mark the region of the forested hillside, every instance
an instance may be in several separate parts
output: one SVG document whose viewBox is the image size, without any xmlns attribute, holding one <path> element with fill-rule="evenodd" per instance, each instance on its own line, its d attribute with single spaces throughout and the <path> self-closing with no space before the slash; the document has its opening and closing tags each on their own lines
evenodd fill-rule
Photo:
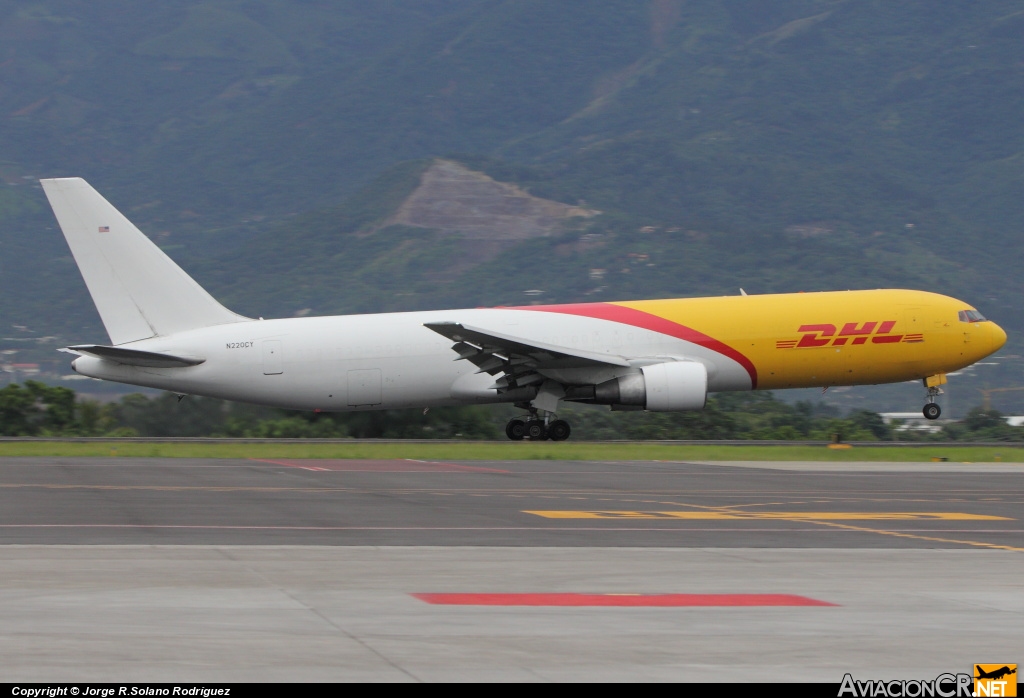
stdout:
<svg viewBox="0 0 1024 698">
<path fill-rule="evenodd" d="M 1012 352 L 1024 327 L 1021 307 L 1024 201 L 1024 13 L 1017 2 L 798 0 L 594 0 L 559 4 L 538 0 L 396 0 L 392 2 L 248 0 L 171 0 L 161 3 L 0 0 L 0 337 L 23 353 L 71 341 L 102 341 L 104 335 L 34 178 L 43 176 L 84 175 L 214 293 L 240 312 L 262 316 L 684 295 L 902 286 L 945 292 L 966 299 L 1010 329 Z M 439 157 L 535 196 L 601 214 L 566 219 L 543 234 L 496 245 L 493 255 L 455 228 L 399 223 L 398 211 Z M 47 345 L 11 341 L 56 336 Z"/>
<path fill-rule="evenodd" d="M 169 392 L 152 399 L 136 393 L 105 404 L 77 395 L 71 390 L 28 380 L 24 385 L 13 384 L 0 388 L 0 436 L 168 437 L 320 438 L 505 439 L 504 425 L 515 410 L 509 405 L 473 406 L 434 409 L 346 413 L 301 413 L 191 396 L 184 404 Z M 1024 427 L 1009 426 L 997 410 L 972 409 L 961 422 L 950 422 L 933 432 L 908 427 L 901 422 L 887 422 L 877 413 L 858 409 L 843 417 L 835 407 L 802 401 L 790 405 L 774 398 L 771 392 L 730 393 L 711 398 L 704 411 L 679 413 L 617 413 L 571 404 L 563 411 L 573 419 L 575 436 L 590 440 L 705 439 L 855 441 L 1024 441 Z"/>
</svg>

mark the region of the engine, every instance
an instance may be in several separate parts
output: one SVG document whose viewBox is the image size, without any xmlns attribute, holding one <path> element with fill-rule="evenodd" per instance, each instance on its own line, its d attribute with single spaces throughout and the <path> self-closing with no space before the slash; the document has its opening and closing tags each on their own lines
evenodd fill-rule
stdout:
<svg viewBox="0 0 1024 698">
<path fill-rule="evenodd" d="M 639 372 L 619 377 L 595 386 L 593 401 L 598 404 L 620 405 L 640 407 L 650 411 L 678 411 L 703 409 L 706 403 L 708 378 L 706 367 L 698 362 L 679 361 L 662 363 L 642 367 Z"/>
</svg>

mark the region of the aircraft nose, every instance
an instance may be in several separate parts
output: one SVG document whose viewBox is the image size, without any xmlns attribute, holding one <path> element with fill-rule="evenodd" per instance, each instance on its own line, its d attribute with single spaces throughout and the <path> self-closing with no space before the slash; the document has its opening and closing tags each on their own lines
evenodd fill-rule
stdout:
<svg viewBox="0 0 1024 698">
<path fill-rule="evenodd" d="M 997 351 L 1004 346 L 1007 340 L 1007 334 L 1001 327 L 994 323 L 990 323 L 990 331 L 989 331 L 991 347 L 991 352 Z"/>
</svg>

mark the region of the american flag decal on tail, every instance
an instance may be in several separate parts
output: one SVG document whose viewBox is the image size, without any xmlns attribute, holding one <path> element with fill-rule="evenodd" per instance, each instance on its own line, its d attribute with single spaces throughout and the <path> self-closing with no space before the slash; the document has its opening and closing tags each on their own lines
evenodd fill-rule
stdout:
<svg viewBox="0 0 1024 698">
<path fill-rule="evenodd" d="M 99 226 L 98 231 L 100 233 L 108 233 L 110 230 L 109 226 Z"/>
</svg>

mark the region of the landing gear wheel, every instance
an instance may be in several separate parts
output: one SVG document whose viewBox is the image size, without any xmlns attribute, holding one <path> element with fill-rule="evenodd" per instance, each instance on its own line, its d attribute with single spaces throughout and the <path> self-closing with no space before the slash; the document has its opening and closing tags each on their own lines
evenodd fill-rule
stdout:
<svg viewBox="0 0 1024 698">
<path fill-rule="evenodd" d="M 548 430 L 542 420 L 531 420 L 526 425 L 526 433 L 531 441 L 535 441 L 546 440 L 548 437 Z"/>
<path fill-rule="evenodd" d="M 523 440 L 526 434 L 526 425 L 523 420 L 516 418 L 511 420 L 507 423 L 505 431 L 507 436 L 510 440 Z"/>
<path fill-rule="evenodd" d="M 569 423 L 562 419 L 552 422 L 548 427 L 548 435 L 552 441 L 562 441 L 568 438 L 571 432 L 571 429 Z"/>
<path fill-rule="evenodd" d="M 924 406 L 922 411 L 925 418 L 929 420 L 933 420 L 938 419 L 941 413 L 941 409 L 939 405 L 934 403 L 929 403 Z"/>
</svg>

